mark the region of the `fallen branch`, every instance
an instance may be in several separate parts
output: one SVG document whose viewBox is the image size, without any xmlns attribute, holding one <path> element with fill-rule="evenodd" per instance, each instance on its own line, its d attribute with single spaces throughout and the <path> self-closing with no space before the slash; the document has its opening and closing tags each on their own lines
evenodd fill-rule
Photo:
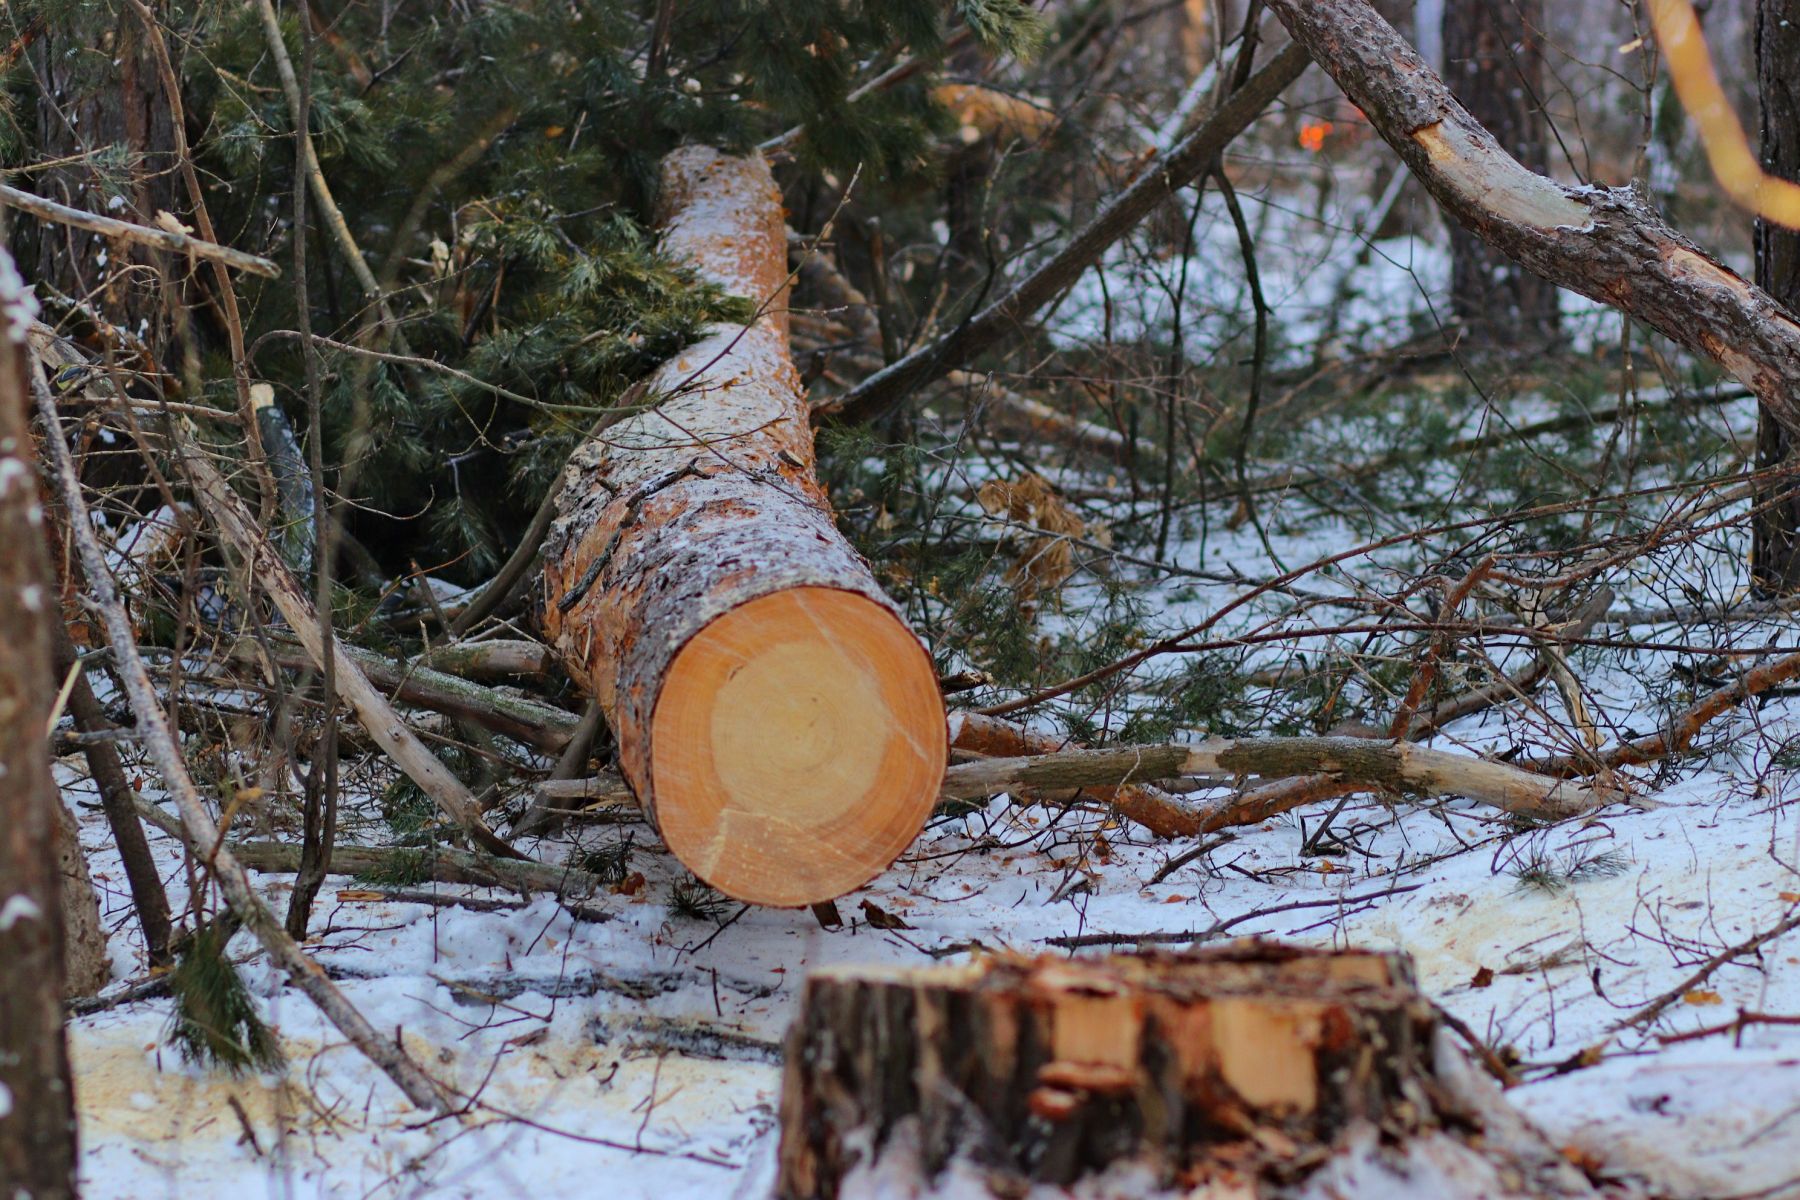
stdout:
<svg viewBox="0 0 1800 1200">
<path fill-rule="evenodd" d="M 983 760 L 1058 753 L 1067 748 L 1081 748 L 1055 736 L 1033 732 L 1001 719 L 964 710 L 950 714 L 950 744 L 953 751 L 982 756 Z M 1092 798 L 1113 808 L 1119 815 L 1164 838 L 1191 837 L 1200 832 L 1203 816 L 1196 808 L 1180 798 L 1139 782 L 1117 786 L 1086 789 Z M 1055 802 L 1075 795 L 1067 790 L 1059 792 L 1034 789 L 1025 791 L 1021 799 Z"/>
<path fill-rule="evenodd" d="M 346 645 L 340 651 L 362 669 L 370 683 L 389 692 L 393 700 L 443 713 L 476 724 L 548 754 L 560 753 L 580 723 L 577 715 L 555 706 L 467 680 L 457 675 L 420 666 L 395 663 L 374 652 Z M 290 670 L 313 668 L 317 660 L 308 653 L 276 650 L 272 656 L 277 666 Z M 242 653 L 249 658 L 256 652 L 247 646 Z"/>
<path fill-rule="evenodd" d="M 1366 0 L 1268 0 L 1292 37 L 1327 71 L 1455 221 L 1542 278 L 1618 309 L 1720 365 L 1746 386 L 1785 428 L 1800 432 L 1800 323 L 1766 293 L 1713 260 L 1661 218 L 1633 188 L 1569 187 L 1532 172 L 1503 150 L 1418 55 Z"/>
<path fill-rule="evenodd" d="M 591 893 L 603 885 L 598 877 L 577 869 L 514 859 L 502 859 L 447 847 L 380 847 L 341 845 L 334 847 L 331 874 L 502 888 L 526 894 L 544 892 L 560 896 Z M 264 873 L 284 874 L 298 871 L 302 846 L 296 844 L 259 841 L 227 841 L 223 848 L 244 867 Z M 153 803 L 138 796 L 136 802 L 138 814 L 172 837 L 181 837 L 181 824 Z"/>
<path fill-rule="evenodd" d="M 449 643 L 434 646 L 417 658 L 419 665 L 471 680 L 485 680 L 518 676 L 544 677 L 556 669 L 556 658 L 550 648 L 538 642 L 524 639 L 495 639 L 490 641 Z"/>
<path fill-rule="evenodd" d="M 339 902 L 372 902 L 418 905 L 437 908 L 461 908 L 474 912 L 511 912 L 525 906 L 521 901 L 473 897 L 412 889 L 382 888 L 348 901 L 339 893 Z M 585 905 L 565 903 L 561 906 L 576 923 L 604 923 L 613 920 L 613 913 Z"/>
<path fill-rule="evenodd" d="M 1599 768 L 1614 769 L 1642 764 L 1687 751 L 1706 724 L 1758 694 L 1766 692 L 1800 676 L 1800 653 L 1786 655 L 1752 669 L 1730 684 L 1712 692 L 1671 720 L 1664 730 L 1622 744 L 1600 754 L 1586 753 L 1556 756 L 1528 763 L 1532 770 L 1561 777 L 1589 774 Z"/>
<path fill-rule="evenodd" d="M 1155 161 L 1055 255 L 1008 292 L 945 335 L 903 357 L 852 388 L 828 412 L 841 422 L 853 424 L 875 421 L 898 407 L 918 388 L 1027 327 L 1029 318 L 1073 285 L 1102 254 L 1165 201 L 1212 166 L 1226 147 L 1306 69 L 1306 52 L 1289 45 L 1228 98 L 1218 111 L 1179 143 L 1167 156 Z"/>
<path fill-rule="evenodd" d="M 1564 657 L 1555 642 L 1545 642 L 1531 665 L 1513 676 L 1502 676 L 1487 684 L 1445 699 L 1433 707 L 1412 716 L 1404 733 L 1408 740 L 1422 740 L 1451 722 L 1484 710 L 1512 698 L 1528 696 Z M 1596 623 L 1603 618 L 1614 598 L 1612 588 L 1601 587 L 1565 623 L 1549 627 L 1561 638 L 1574 639 L 1586 637 Z"/>
<path fill-rule="evenodd" d="M 946 773 L 943 793 L 950 798 L 974 799 L 1021 789 L 1114 786 L 1197 775 L 1263 776 L 1291 782 L 1295 776 L 1325 776 L 1332 785 L 1432 796 L 1461 795 L 1534 820 L 1559 820 L 1628 799 L 1616 789 L 1552 778 L 1500 763 L 1404 743 L 1341 737 L 1273 737 L 1258 739 L 1211 739 L 1199 743 L 1065 752 L 1028 757 L 986 760 L 952 766 Z M 1208 832 L 1234 821 L 1204 821 L 1199 832 Z"/>
<path fill-rule="evenodd" d="M 500 859 L 445 847 L 420 848 L 349 846 L 339 844 L 333 851 L 331 873 L 390 880 L 403 879 L 465 885 L 504 888 L 524 894 L 545 893 L 560 896 L 592 893 L 602 886 L 598 877 L 578 869 L 510 859 Z M 252 870 L 280 874 L 298 871 L 301 847 L 297 844 L 270 842 L 234 842 L 229 845 L 239 861 Z"/>
<path fill-rule="evenodd" d="M 1610 1025 L 1601 1039 L 1553 1066 L 1550 1071 L 1552 1076 L 1565 1074 L 1594 1065 L 1600 1061 L 1606 1049 L 1619 1034 L 1651 1023 L 1667 1009 L 1699 986 L 1721 967 L 1746 955 L 1754 953 L 1769 943 L 1800 927 L 1800 911 L 1790 906 L 1787 917 L 1774 926 L 1718 953 L 1673 987 L 1660 994 L 1644 1005 Z"/>
<path fill-rule="evenodd" d="M 140 225 L 70 207 L 6 185 L 0 185 L 0 203 L 29 213 L 43 220 L 86 230 L 114 240 L 146 245 L 177 254 L 184 254 L 221 263 L 231 268 L 265 277 L 280 277 L 279 267 L 270 260 L 180 232 Z"/>
<path fill-rule="evenodd" d="M 1067 949 L 1120 946 L 1168 944 L 1200 944 L 1215 938 L 1232 928 L 1252 920 L 1288 912 L 1323 907 L 1346 907 L 1420 890 L 1425 884 L 1407 884 L 1351 896 L 1333 896 L 1317 899 L 1296 901 L 1258 908 L 1219 920 L 1205 929 L 1185 931 L 1160 930 L 1134 933 L 1097 933 L 1055 936 L 1044 939 L 1045 944 Z"/>
<path fill-rule="evenodd" d="M 104 549 L 99 544 L 52 396 L 36 366 L 28 372 L 39 415 L 44 425 L 44 442 L 67 515 L 71 539 L 86 572 L 89 590 L 103 618 L 110 646 L 145 748 L 181 812 L 181 838 L 195 857 L 209 865 L 230 907 L 299 990 L 306 994 L 336 1027 L 419 1108 L 443 1116 L 453 1111 L 452 1097 L 397 1045 L 377 1032 L 283 928 L 252 888 L 246 871 L 225 846 L 196 789 L 163 708 L 137 651 L 131 620 L 113 586 Z"/>
<path fill-rule="evenodd" d="M 177 457 L 185 467 L 196 496 L 222 538 L 243 560 L 247 576 L 268 593 L 314 664 L 322 664 L 324 648 L 321 627 L 313 605 L 243 503 L 178 421 L 167 425 Z M 360 663 L 335 639 L 331 648 L 338 689 L 378 745 L 471 840 L 490 852 L 504 857 L 524 858 L 483 824 L 474 795 L 415 735 L 366 675 Z"/>
</svg>

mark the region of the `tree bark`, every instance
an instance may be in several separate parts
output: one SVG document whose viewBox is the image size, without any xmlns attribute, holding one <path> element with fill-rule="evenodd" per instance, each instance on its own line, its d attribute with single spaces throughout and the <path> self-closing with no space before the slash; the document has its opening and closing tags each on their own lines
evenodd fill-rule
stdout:
<svg viewBox="0 0 1800 1200">
<path fill-rule="evenodd" d="M 1800 430 L 1800 322 L 1763 291 L 1713 260 L 1663 220 L 1630 188 L 1566 187 L 1524 168 L 1498 145 L 1404 41 L 1362 0 L 1268 0 L 1291 34 L 1337 82 L 1455 221 L 1553 283 L 1614 306 L 1721 366 L 1747 386 L 1789 431 Z"/>
<path fill-rule="evenodd" d="M 34 191 L 50 200 L 95 213 L 108 213 L 114 187 L 126 202 L 123 211 L 112 213 L 141 225 L 154 225 L 158 211 L 180 212 L 174 166 L 174 135 L 168 106 L 161 92 L 155 62 L 138 20 L 122 4 L 75 6 L 66 19 L 49 19 L 29 49 L 39 91 L 36 110 L 37 152 L 43 161 L 69 160 L 33 176 Z M 166 331 L 159 292 L 160 272 L 132 269 L 150 261 L 145 252 L 106 242 L 97 235 L 46 224 L 38 230 L 35 280 L 48 284 L 67 297 L 89 301 L 100 318 L 137 335 L 142 327 L 152 353 L 160 352 Z M 108 249 L 106 266 L 96 269 L 96 250 Z"/>
<path fill-rule="evenodd" d="M 62 1013 L 64 986 L 64 937 L 56 831 L 60 800 L 50 772 L 45 730 L 55 686 L 51 673 L 51 628 L 57 612 L 44 547 L 44 517 L 27 416 L 25 332 L 36 308 L 9 255 L 0 250 L 0 543 L 8 548 L 0 557 L 0 958 L 5 978 L 0 990 L 0 1196 L 28 1195 L 41 1200 L 75 1196 L 76 1128 Z"/>
<path fill-rule="evenodd" d="M 809 975 L 785 1056 L 776 1195 L 787 1200 L 942 1194 L 1024 1195 L 1033 1183 L 1064 1185 L 1117 1165 L 1140 1173 L 1103 1190 L 1121 1196 L 1177 1186 L 1196 1195 L 1258 1196 L 1323 1169 L 1333 1153 L 1380 1134 L 1390 1144 L 1437 1136 L 1435 1195 L 1463 1195 L 1452 1159 L 1468 1164 L 1481 1156 L 1512 1171 L 1508 1183 L 1479 1189 L 1482 1196 L 1593 1194 L 1547 1143 L 1514 1137 L 1518 1121 L 1488 1117 L 1489 1088 L 1471 1087 L 1465 1062 L 1443 1037 L 1435 1010 L 1419 993 L 1405 957 L 1359 951 L 1323 952 L 1249 942 L 1197 954 L 1122 956 L 1094 959 L 985 957 L 967 966 L 910 970 L 874 967 L 823 969 Z M 1445 1147 L 1446 1126 L 1468 1140 Z M 1383 1194 L 1367 1180 L 1358 1192 Z"/>
<path fill-rule="evenodd" d="M 52 813 L 54 832 L 54 854 L 57 872 L 63 934 L 64 994 L 68 998 L 95 994 L 110 980 L 111 972 L 105 928 L 101 920 L 100 906 L 80 842 L 78 822 L 58 795 Z"/>
<path fill-rule="evenodd" d="M 797 906 L 834 898 L 884 870 L 918 833 L 934 804 L 947 753 L 943 707 L 932 662 L 841 534 L 816 477 L 808 408 L 788 351 L 786 233 L 778 192 L 762 157 L 734 158 L 704 147 L 686 147 L 665 158 L 661 172 L 665 248 L 712 281 L 762 307 L 750 326 L 717 325 L 652 380 L 662 405 L 614 427 L 572 457 L 546 549 L 542 625 L 574 678 L 600 702 L 618 742 L 621 766 L 655 828 L 685 865 L 722 891 L 746 901 Z"/>
<path fill-rule="evenodd" d="M 1542 0 L 1464 0 L 1444 7 L 1442 31 L 1446 82 L 1471 115 L 1525 168 L 1541 174 L 1548 168 L 1546 121 L 1540 104 L 1543 93 Z M 1556 339 L 1560 325 L 1556 287 L 1518 264 L 1477 235 L 1455 225 L 1450 231 L 1452 256 L 1451 302 L 1453 314 L 1481 340 L 1510 347 L 1547 346 Z"/>
<path fill-rule="evenodd" d="M 1761 165 L 1768 174 L 1800 182 L 1800 0 L 1757 0 L 1755 34 L 1760 110 Z M 1757 499 L 1766 506 L 1756 515 L 1752 559 L 1753 585 L 1765 594 L 1788 595 L 1800 589 L 1800 481 L 1790 476 L 1769 483 Z M 1755 223 L 1755 282 L 1793 314 L 1800 314 L 1800 232 L 1759 219 Z M 1766 406 L 1758 412 L 1758 467 L 1775 467 L 1792 459 L 1796 443 Z"/>
</svg>

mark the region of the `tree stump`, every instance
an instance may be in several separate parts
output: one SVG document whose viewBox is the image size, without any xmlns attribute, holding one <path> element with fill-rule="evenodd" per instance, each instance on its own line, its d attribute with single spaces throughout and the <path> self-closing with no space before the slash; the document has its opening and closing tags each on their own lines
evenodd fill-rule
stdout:
<svg viewBox="0 0 1800 1200">
<path fill-rule="evenodd" d="M 1546 1146 L 1520 1133 L 1496 1090 L 1487 1104 L 1465 1063 L 1441 1037 L 1435 1009 L 1417 990 L 1405 956 L 1366 952 L 1320 952 L 1247 941 L 1200 953 L 1121 955 L 1097 959 L 988 957 L 966 966 L 917 970 L 842 968 L 813 973 L 789 1039 L 782 1103 L 777 1195 L 786 1200 L 973 1193 L 948 1181 L 972 1176 L 998 1196 L 1023 1196 L 1034 1183 L 1065 1185 L 1083 1177 L 1127 1168 L 1145 1189 L 1229 1184 L 1245 1196 L 1300 1181 L 1335 1159 L 1484 1126 L 1483 1111 L 1498 1113 L 1490 1142 L 1508 1147 L 1499 1169 L 1459 1141 L 1433 1152 L 1495 1195 L 1587 1195 L 1584 1182 Z"/>
<path fill-rule="evenodd" d="M 750 902 L 796 906 L 835 898 L 883 871 L 917 835 L 935 803 L 947 755 L 944 709 L 930 657 L 840 532 L 815 473 L 810 414 L 788 347 L 786 229 L 780 197 L 765 161 L 691 145 L 668 155 L 661 168 L 664 248 L 760 311 L 748 326 L 720 324 L 653 377 L 659 407 L 614 426 L 577 452 L 569 467 L 545 555 L 542 625 L 572 674 L 601 704 L 616 736 L 622 770 L 659 835 L 689 869 L 725 893 Z"/>
</svg>

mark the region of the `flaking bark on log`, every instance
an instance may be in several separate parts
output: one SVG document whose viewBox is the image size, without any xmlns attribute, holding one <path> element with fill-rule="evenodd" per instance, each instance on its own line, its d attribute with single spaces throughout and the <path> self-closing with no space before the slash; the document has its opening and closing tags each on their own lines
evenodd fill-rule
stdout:
<svg viewBox="0 0 1800 1200">
<path fill-rule="evenodd" d="M 601 703 L 617 739 L 623 772 L 669 847 L 700 877 L 739 899 L 795 906 L 841 895 L 886 867 L 915 836 L 933 807 L 946 756 L 943 709 L 930 659 L 836 526 L 815 471 L 808 407 L 788 351 L 786 235 L 780 197 L 764 161 L 690 146 L 668 155 L 661 168 L 665 250 L 720 286 L 763 307 L 750 326 L 718 324 L 653 377 L 660 407 L 615 426 L 579 450 L 568 467 L 545 555 L 542 625 L 573 677 Z"/>
</svg>

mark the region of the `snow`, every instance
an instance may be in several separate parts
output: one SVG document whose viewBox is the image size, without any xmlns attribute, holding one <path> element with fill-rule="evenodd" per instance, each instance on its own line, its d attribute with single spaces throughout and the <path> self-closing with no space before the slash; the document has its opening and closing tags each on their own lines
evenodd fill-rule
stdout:
<svg viewBox="0 0 1800 1200">
<path fill-rule="evenodd" d="M 1800 1014 L 1800 931 L 1726 963 L 1652 1019 L 1616 1027 L 1723 951 L 1782 921 L 1800 906 L 1800 700 L 1780 695 L 1709 725 L 1701 758 L 1626 774 L 1651 809 L 1617 807 L 1553 828 L 1522 832 L 1476 804 L 1350 802 L 1335 823 L 1356 836 L 1354 853 L 1302 853 L 1326 812 L 1315 808 L 1242 830 L 1205 859 L 1149 882 L 1183 844 L 1158 844 L 1094 811 L 991 805 L 936 822 L 891 871 L 839 904 L 847 926 L 827 932 L 808 911 L 726 909 L 718 922 L 679 916 L 667 904 L 681 873 L 640 826 L 630 866 L 648 878 L 637 894 L 588 898 L 615 918 L 582 924 L 544 897 L 498 913 L 371 899 L 366 884 L 335 876 L 319 898 L 310 950 L 369 1020 L 470 1101 L 462 1118 L 427 1122 L 239 937 L 231 948 L 289 1056 L 285 1076 L 234 1078 L 184 1065 L 164 1043 L 171 1002 L 150 998 L 71 1022 L 87 1194 L 142 1197 L 634 1197 L 763 1200 L 771 1189 L 781 1040 L 807 969 L 855 962 L 923 966 L 983 949 L 1057 952 L 1048 939 L 1088 934 L 1268 935 L 1316 945 L 1402 949 L 1413 956 L 1423 990 L 1490 1044 L 1517 1055 L 1526 1079 L 1505 1100 L 1544 1129 L 1552 1144 L 1611 1179 L 1679 1200 L 1730 1195 L 1800 1196 L 1800 1025 L 1747 1024 L 1740 1032 L 1668 1041 L 1751 1013 Z M 1193 628 L 1243 671 L 1300 665 L 1293 648 L 1244 639 L 1323 623 L 1312 603 L 1394 591 L 1425 572 L 1450 572 L 1468 534 L 1390 543 L 1392 514 L 1331 511 L 1297 494 L 1259 500 L 1263 533 L 1184 513 L 1163 556 L 1188 576 L 1076 575 L 1043 623 L 1046 635 L 1089 636 L 1119 592 L 1149 615 L 1153 635 Z M 1265 291 L 1283 314 L 1285 345 L 1400 336 L 1433 320 L 1449 275 L 1445 255 L 1424 236 L 1378 242 L 1356 268 L 1358 214 L 1297 215 L 1245 192 L 1251 218 L 1280 235 L 1259 237 Z M 1134 284 L 1147 259 L 1122 249 L 1076 287 L 1055 318 L 1066 344 L 1100 342 L 1109 298 L 1114 339 L 1154 331 L 1185 287 L 1195 346 L 1241 339 L 1247 309 L 1234 232 L 1208 197 L 1194 259 L 1159 262 L 1161 286 Z M 1653 729 L 1690 694 L 1663 651 L 1623 648 L 1569 654 L 1599 734 L 1608 740 Z M 1617 573 L 1614 612 L 1728 599 L 1743 580 L 1743 531 L 1725 526 L 1704 538 L 1663 548 Z M 1470 1185 L 1484 1164 L 1445 1138 L 1392 1153 L 1356 1146 L 1310 1181 L 1308 1197 L 1426 1198 Z M 1547 688 L 1534 708 L 1512 705 L 1455 722 L 1433 744 L 1468 753 L 1515 751 L 1521 760 L 1570 748 L 1564 701 Z M 57 767 L 80 818 L 122 982 L 145 974 L 121 869 L 77 757 Z M 1283 454 L 1323 470 L 1391 444 L 1419 412 L 1350 414 Z M 1467 387 L 1437 397 L 1452 437 L 1559 415 L 1575 402 L 1549 383 L 1540 394 L 1490 403 Z M 1669 621 L 1630 629 L 1644 643 L 1701 641 L 1738 656 L 1794 644 L 1792 621 L 1780 617 L 1685 628 Z M 945 491 L 969 498 L 943 515 L 999 536 L 974 494 L 1006 468 L 971 457 L 941 467 Z M 1420 492 L 1456 521 L 1500 501 L 1464 491 L 1458 462 L 1420 467 Z M 1755 411 L 1747 400 L 1695 411 L 1695 426 L 1747 445 Z M 1571 337 L 1582 347 L 1617 337 L 1617 320 L 1570 296 Z M 1334 566 L 1242 603 L 1248 580 L 1341 555 Z M 902 1146 L 863 1180 L 871 1195 L 907 1196 Z M 1702 510 L 1689 494 L 1645 497 L 1630 524 Z M 1126 1165 L 1075 1194 L 1143 1196 L 1147 1184 Z M 1117 528 L 1157 508 L 1101 498 L 1081 514 Z M 178 912 L 187 875 L 169 839 L 152 837 Z M 1175 676 L 1191 659 L 1147 663 L 1133 678 L 1139 689 Z M 292 883 L 266 874 L 253 879 L 279 912 Z M 877 930 L 860 917 L 865 900 L 911 927 Z M 1569 877 L 1554 891 L 1530 884 L 1538 861 Z M 643 418 L 610 436 L 670 440 Z M 1533 650 L 1494 646 L 1496 663 L 1516 669 Z M 1358 643 L 1334 634 L 1299 643 L 1305 653 Z M 582 849 L 608 845 L 615 828 L 580 829 Z M 1598 1064 L 1557 1073 L 1551 1068 L 1597 1046 Z M 940 1194 L 986 1194 L 978 1179 L 953 1178 Z M 1095 486 L 1091 476 L 1045 469 L 1054 483 Z M 443 895 L 506 898 L 504 892 L 438 886 Z M 681 431 L 669 463 L 691 457 L 692 431 Z M 1743 498 L 1706 519 L 1742 521 Z M 684 373 L 708 361 L 705 345 L 690 351 Z"/>
<path fill-rule="evenodd" d="M 1298 899 L 1324 902 L 1233 927 L 1322 944 L 1392 946 L 1414 954 L 1424 989 L 1492 1042 L 1514 1045 L 1528 1063 L 1556 1060 L 1598 1040 L 1611 1022 L 1690 973 L 1696 961 L 1792 912 L 1800 813 L 1719 799 L 1716 777 L 1675 788 L 1656 812 L 1608 812 L 1588 829 L 1557 829 L 1557 844 L 1600 831 L 1629 869 L 1552 894 L 1522 888 L 1483 847 L 1460 852 L 1457 834 L 1475 841 L 1487 815 L 1450 805 L 1443 814 L 1368 812 L 1388 827 L 1366 846 L 1381 864 L 1428 863 L 1369 871 L 1296 856 L 1295 829 L 1284 821 L 1245 831 L 1219 858 L 1236 870 L 1187 868 L 1155 887 L 1144 882 L 1171 852 L 1112 829 L 1110 858 L 1082 862 L 1088 888 L 1069 894 L 1071 846 L 1051 830 L 1052 815 L 1005 805 L 938 826 L 891 873 L 839 906 L 851 918 L 866 898 L 914 927 L 881 933 L 860 922 L 826 933 L 809 913 L 753 909 L 723 929 L 670 915 L 659 902 L 601 898 L 619 917 L 603 925 L 576 924 L 548 898 L 499 914 L 355 900 L 353 880 L 327 885 L 315 918 L 318 957 L 377 1028 L 400 1031 L 407 1048 L 437 1076 L 480 1101 L 471 1121 L 427 1124 L 293 992 L 260 962 L 244 968 L 292 1063 L 288 1077 L 235 1080 L 182 1065 L 162 1043 L 169 1002 L 152 1000 L 76 1020 L 71 1037 L 83 1118 L 84 1178 L 92 1195 L 587 1196 L 605 1178 L 630 1195 L 716 1197 L 761 1170 L 780 1082 L 774 1056 L 803 971 L 825 963 L 930 963 L 924 951 L 970 943 L 1024 949 L 1058 934 L 1204 929 L 1221 919 Z M 1633 1031 L 1600 1066 L 1514 1089 L 1509 1099 L 1565 1143 L 1674 1197 L 1771 1187 L 1789 1178 L 1800 1121 L 1800 1029 L 1751 1026 L 1737 1043 L 1727 1035 L 1658 1049 L 1655 1039 Z M 1738 1010 L 1800 1012 L 1800 935 L 1713 976 L 1717 1004 L 1677 1005 L 1652 1028 L 1666 1034 L 1727 1020 Z M 116 942 L 131 939 L 121 878 L 96 813 L 82 816 Z M 674 875 L 657 855 L 635 856 L 657 894 Z M 1374 1167 L 1343 1167 L 1341 1195 L 1400 1195 L 1350 1186 Z M 1387 884 L 1421 886 L 1373 905 L 1348 900 Z M 260 876 L 265 892 L 284 900 L 282 877 Z M 1495 973 L 1486 988 L 1471 984 L 1483 966 Z"/>
</svg>

